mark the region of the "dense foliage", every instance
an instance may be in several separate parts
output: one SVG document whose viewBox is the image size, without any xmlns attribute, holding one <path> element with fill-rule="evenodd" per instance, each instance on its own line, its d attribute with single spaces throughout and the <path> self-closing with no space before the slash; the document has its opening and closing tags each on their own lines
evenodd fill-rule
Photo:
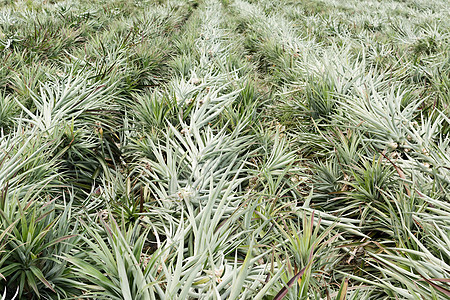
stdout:
<svg viewBox="0 0 450 300">
<path fill-rule="evenodd" d="M 0 0 L 0 299 L 449 299 L 450 290 L 450 2 L 443 0 L 313 0 L 307 1 L 277 0 Z"/>
</svg>

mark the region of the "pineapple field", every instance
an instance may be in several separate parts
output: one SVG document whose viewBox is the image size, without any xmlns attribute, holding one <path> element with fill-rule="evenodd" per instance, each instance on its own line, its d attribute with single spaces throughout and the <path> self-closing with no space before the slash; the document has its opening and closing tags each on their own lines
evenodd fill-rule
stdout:
<svg viewBox="0 0 450 300">
<path fill-rule="evenodd" d="M 0 0 L 0 300 L 41 299 L 112 299 L 116 300 L 253 299 L 266 300 L 450 299 L 450 2 L 443 0 Z"/>
</svg>

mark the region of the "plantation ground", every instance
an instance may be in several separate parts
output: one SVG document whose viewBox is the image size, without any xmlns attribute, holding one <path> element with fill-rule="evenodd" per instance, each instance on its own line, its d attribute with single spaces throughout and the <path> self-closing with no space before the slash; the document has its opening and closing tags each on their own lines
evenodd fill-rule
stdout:
<svg viewBox="0 0 450 300">
<path fill-rule="evenodd" d="M 450 2 L 443 0 L 347 0 L 276 1 L 268 0 L 108 0 L 26 1 L 0 0 L 0 299 L 292 299 L 448 299 L 450 292 Z"/>
</svg>

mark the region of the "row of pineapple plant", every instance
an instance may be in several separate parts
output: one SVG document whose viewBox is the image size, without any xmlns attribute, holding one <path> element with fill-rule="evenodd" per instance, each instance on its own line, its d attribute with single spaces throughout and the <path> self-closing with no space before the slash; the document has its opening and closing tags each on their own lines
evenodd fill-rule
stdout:
<svg viewBox="0 0 450 300">
<path fill-rule="evenodd" d="M 0 97 L 0 294 L 3 299 L 443 299 L 449 296 L 449 187 L 450 183 L 449 106 L 449 45 L 448 4 L 444 1 L 338 1 L 198 0 L 30 1 L 0 3 L 1 92 Z"/>
</svg>

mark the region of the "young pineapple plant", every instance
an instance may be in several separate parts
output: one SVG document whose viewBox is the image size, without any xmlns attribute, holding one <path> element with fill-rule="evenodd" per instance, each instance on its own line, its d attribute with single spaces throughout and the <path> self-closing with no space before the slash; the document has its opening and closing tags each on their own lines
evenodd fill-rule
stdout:
<svg viewBox="0 0 450 300">
<path fill-rule="evenodd" d="M 449 49 L 448 0 L 393 1 L 279 0 L 96 0 L 32 1 L 0 1 L 0 245 L 0 299 L 365 299 L 446 299 L 450 296 L 449 237 L 450 138 L 449 99 Z"/>
</svg>

